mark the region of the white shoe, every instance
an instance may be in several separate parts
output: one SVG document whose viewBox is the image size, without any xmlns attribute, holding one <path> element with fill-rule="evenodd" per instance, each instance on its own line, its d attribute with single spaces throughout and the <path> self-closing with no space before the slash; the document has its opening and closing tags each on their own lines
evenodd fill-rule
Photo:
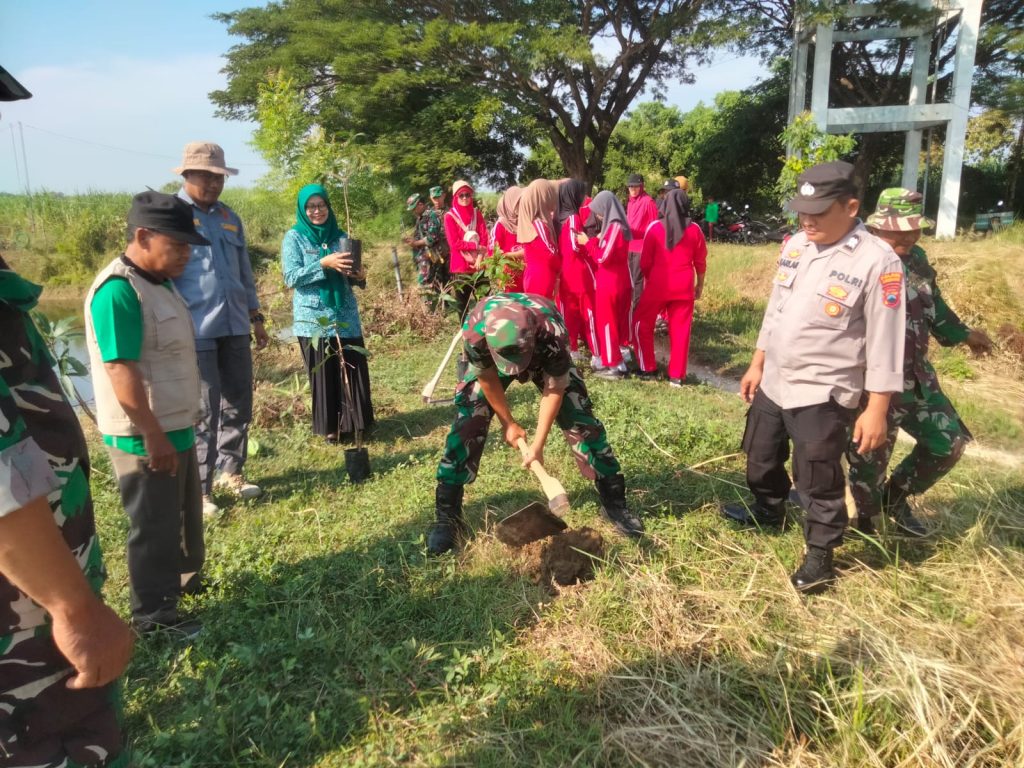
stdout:
<svg viewBox="0 0 1024 768">
<path fill-rule="evenodd" d="M 599 356 L 593 356 L 591 359 L 591 368 L 595 371 L 601 370 L 604 366 L 602 360 Z"/>
<path fill-rule="evenodd" d="M 257 485 L 246 482 L 241 475 L 231 474 L 221 472 L 214 482 L 214 486 L 225 490 L 245 500 L 255 499 L 262 495 L 262 491 Z"/>
<path fill-rule="evenodd" d="M 626 346 L 620 346 L 620 353 L 624 363 L 632 362 L 633 358 L 632 351 L 630 347 Z"/>
<path fill-rule="evenodd" d="M 203 495 L 202 500 L 202 511 L 203 517 L 209 519 L 218 517 L 221 512 L 220 508 L 212 501 L 211 497 Z"/>
</svg>

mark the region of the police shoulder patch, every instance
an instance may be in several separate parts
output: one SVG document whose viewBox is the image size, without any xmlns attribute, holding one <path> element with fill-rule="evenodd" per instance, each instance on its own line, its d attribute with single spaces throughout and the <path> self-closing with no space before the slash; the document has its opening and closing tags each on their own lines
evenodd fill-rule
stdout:
<svg viewBox="0 0 1024 768">
<path fill-rule="evenodd" d="M 882 299 L 883 303 L 886 307 L 895 309 L 900 306 L 902 291 L 903 275 L 902 271 L 895 271 L 882 274 L 879 279 L 882 289 Z"/>
<path fill-rule="evenodd" d="M 827 315 L 831 317 L 837 317 L 842 311 L 842 307 L 838 302 L 829 302 L 825 303 L 824 310 Z"/>
</svg>

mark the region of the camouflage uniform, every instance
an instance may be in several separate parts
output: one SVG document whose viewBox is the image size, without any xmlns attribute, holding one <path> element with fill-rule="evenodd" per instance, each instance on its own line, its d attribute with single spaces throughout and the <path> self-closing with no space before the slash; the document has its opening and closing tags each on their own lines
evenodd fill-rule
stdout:
<svg viewBox="0 0 1024 768">
<path fill-rule="evenodd" d="M 429 295 L 438 294 L 449 280 L 449 266 L 448 245 L 440 215 L 437 211 L 427 208 L 417 220 L 413 237 L 417 240 L 422 239 L 426 240 L 426 245 L 413 248 L 413 259 L 417 269 L 417 278 L 422 291 Z"/>
<path fill-rule="evenodd" d="M 953 346 L 966 340 L 970 330 L 945 302 L 935 281 L 936 275 L 922 248 L 915 246 L 904 263 L 907 302 L 903 392 L 893 397 L 890 403 L 887 444 L 866 455 L 860 455 L 852 444 L 847 453 L 850 486 L 860 517 L 879 515 L 884 500 L 886 506 L 902 504 L 908 496 L 924 492 L 952 469 L 962 455 L 971 436 L 949 399 L 941 389 L 936 372 L 927 358 L 930 333 L 942 346 Z M 898 431 L 901 427 L 917 441 L 914 450 L 897 466 L 886 485 L 885 475 Z"/>
<path fill-rule="evenodd" d="M 565 435 L 582 474 L 590 480 L 609 477 L 620 473 L 620 466 L 609 444 L 603 424 L 594 415 L 584 381 L 572 365 L 564 322 L 551 301 L 539 296 L 511 293 L 489 297 L 476 305 L 463 325 L 464 349 L 471 367 L 456 391 L 457 414 L 446 441 L 445 450 L 436 475 L 438 481 L 460 486 L 473 482 L 477 474 L 490 423 L 494 413 L 477 380 L 478 371 L 497 366 L 499 379 L 504 390 L 515 380 L 525 383 L 531 380 L 542 392 L 547 379 L 568 381 L 556 422 Z M 497 360 L 486 340 L 503 321 L 509 324 L 507 331 L 511 339 L 519 335 L 518 323 L 529 322 L 532 326 L 534 346 L 521 352 L 528 363 L 513 376 L 501 371 L 510 369 L 508 359 Z M 502 310 L 511 304 L 527 307 L 530 313 L 511 313 Z"/>
<path fill-rule="evenodd" d="M 49 352 L 28 314 L 38 298 L 40 288 L 22 279 L 0 259 L 0 440 L 0 516 L 11 512 L 45 494 L 67 546 L 72 551 L 97 595 L 106 576 L 96 534 L 89 483 L 89 461 L 85 441 L 75 413 L 61 391 Z M 51 627 L 44 611 L 0 574 L 0 764 L 6 768 L 17 766 L 127 766 L 128 756 L 123 747 L 119 682 L 95 689 L 71 690 L 64 685 L 73 671 L 52 640 Z"/>
<path fill-rule="evenodd" d="M 882 512 L 883 505 L 899 519 L 908 519 L 907 497 L 924 492 L 952 469 L 962 455 L 971 436 L 949 399 L 941 390 L 936 372 L 927 358 L 930 334 L 943 346 L 952 346 L 966 341 L 971 331 L 945 302 L 936 283 L 936 274 L 922 249 L 915 244 L 902 259 L 905 276 L 907 306 L 905 335 L 903 391 L 891 399 L 888 420 L 888 432 L 886 444 L 867 455 L 858 454 L 852 443 L 847 452 L 850 488 L 858 509 L 858 520 L 867 520 Z M 908 189 L 892 188 L 881 192 L 877 211 L 866 220 L 869 227 L 892 233 L 919 231 L 932 223 L 922 215 L 921 195 Z M 901 427 L 915 439 L 915 447 L 893 472 L 887 484 L 885 475 L 898 431 Z"/>
</svg>

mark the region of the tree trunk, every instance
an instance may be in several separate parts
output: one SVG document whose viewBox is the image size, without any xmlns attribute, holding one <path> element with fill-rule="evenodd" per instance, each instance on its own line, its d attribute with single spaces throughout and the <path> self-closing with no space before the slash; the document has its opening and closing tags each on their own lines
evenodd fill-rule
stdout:
<svg viewBox="0 0 1024 768">
<path fill-rule="evenodd" d="M 1018 206 L 1016 198 L 1018 183 L 1024 158 L 1024 115 L 1022 115 L 1018 130 L 1018 134 L 1010 158 L 1007 169 L 1007 176 L 1005 196 L 1006 207 L 1018 215 L 1024 214 L 1024 204 Z"/>
</svg>

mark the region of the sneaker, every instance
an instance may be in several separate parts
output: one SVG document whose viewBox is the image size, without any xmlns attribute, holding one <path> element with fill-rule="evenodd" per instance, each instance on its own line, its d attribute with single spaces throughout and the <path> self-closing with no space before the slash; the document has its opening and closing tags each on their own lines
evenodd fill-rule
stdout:
<svg viewBox="0 0 1024 768">
<path fill-rule="evenodd" d="M 262 495 L 262 491 L 257 485 L 246 482 L 242 476 L 237 474 L 231 474 L 222 472 L 217 478 L 214 483 L 215 487 L 223 489 L 236 496 L 244 500 L 249 500 L 257 498 Z"/>
<path fill-rule="evenodd" d="M 592 370 L 596 371 L 600 370 L 604 368 L 603 362 L 600 356 L 594 356 L 591 357 L 590 363 Z"/>
<path fill-rule="evenodd" d="M 620 346 L 620 353 L 624 363 L 632 362 L 633 358 L 632 349 L 627 346 Z"/>
<path fill-rule="evenodd" d="M 618 367 L 610 368 L 602 368 L 594 370 L 594 376 L 602 379 L 618 381 L 626 378 L 626 373 Z"/>
<path fill-rule="evenodd" d="M 791 583 L 797 591 L 806 594 L 818 594 L 830 588 L 836 582 L 836 575 L 833 569 L 833 554 L 831 549 L 809 546 L 800 567 L 791 576 Z"/>
<path fill-rule="evenodd" d="M 203 624 L 197 619 L 192 618 L 188 619 L 180 619 L 172 624 L 149 620 L 132 620 L 131 627 L 141 636 L 154 635 L 159 634 L 173 637 L 184 640 L 193 640 L 202 632 Z"/>
<path fill-rule="evenodd" d="M 683 380 L 678 378 L 669 378 L 669 386 L 676 388 L 683 388 Z"/>
<path fill-rule="evenodd" d="M 204 518 L 210 519 L 218 517 L 221 512 L 220 508 L 214 503 L 211 497 L 207 495 L 203 495 L 202 500 L 202 513 Z"/>
</svg>

